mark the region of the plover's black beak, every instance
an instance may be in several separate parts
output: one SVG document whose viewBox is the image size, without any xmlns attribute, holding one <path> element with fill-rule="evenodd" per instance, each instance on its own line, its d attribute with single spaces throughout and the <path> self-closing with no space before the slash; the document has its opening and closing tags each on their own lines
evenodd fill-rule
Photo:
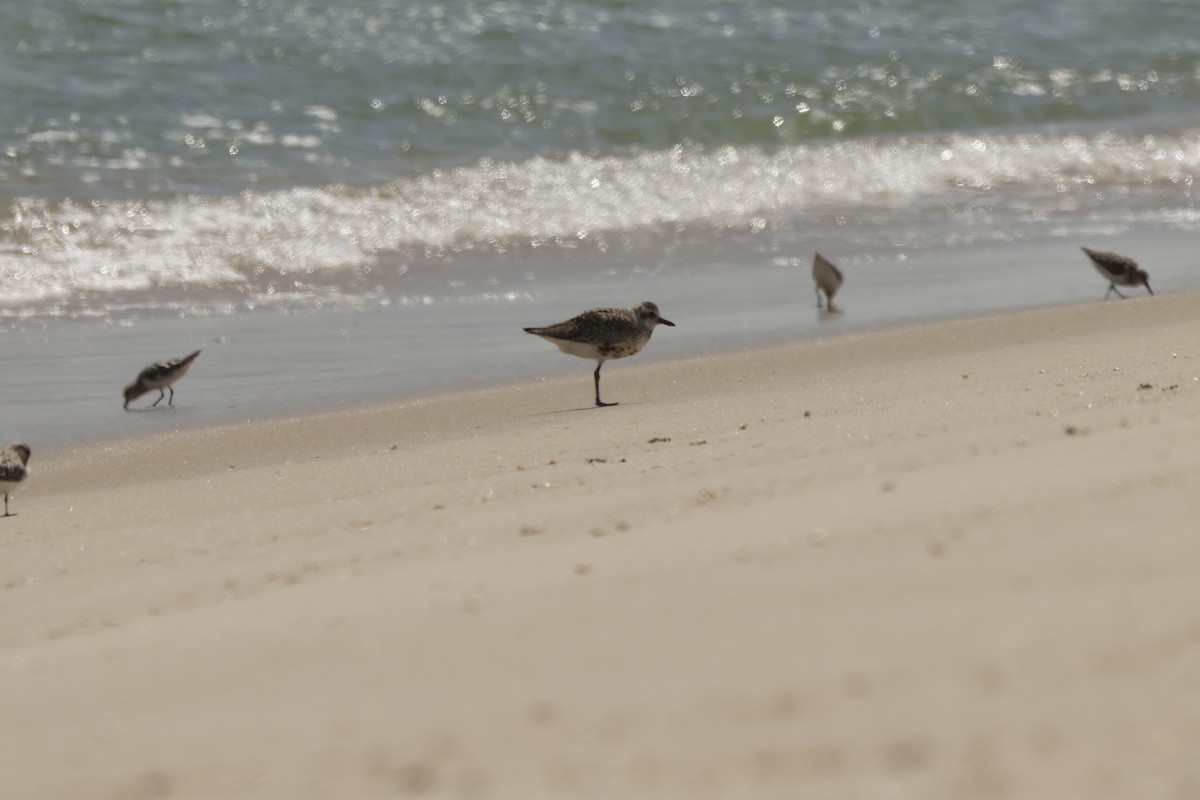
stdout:
<svg viewBox="0 0 1200 800">
<path fill-rule="evenodd" d="M 675 323 L 660 317 L 659 319 L 659 323 L 662 324 L 673 327 L 675 327 Z"/>
<path fill-rule="evenodd" d="M 1154 294 L 1148 282 L 1145 282 L 1143 285 L 1147 288 L 1148 292 L 1153 296 Z"/>
</svg>

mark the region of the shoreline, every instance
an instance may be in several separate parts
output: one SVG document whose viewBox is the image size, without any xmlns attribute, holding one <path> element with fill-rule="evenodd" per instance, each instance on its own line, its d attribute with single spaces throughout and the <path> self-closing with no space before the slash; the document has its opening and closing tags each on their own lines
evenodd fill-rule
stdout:
<svg viewBox="0 0 1200 800">
<path fill-rule="evenodd" d="M 10 719 L 0 742 L 15 764 L 0 781 L 12 796 L 384 797 L 399 793 L 468 796 L 776 797 L 795 792 L 854 797 L 867 789 L 949 800 L 967 795 L 1079 797 L 1168 795 L 1194 784 L 1200 713 L 1179 700 L 1194 688 L 1186 668 L 1200 644 L 1194 606 L 1194 496 L 1200 489 L 1200 456 L 1185 444 L 1200 432 L 1200 354 L 1193 337 L 1200 293 L 976 317 L 700 358 L 625 365 L 604 375 L 609 408 L 592 408 L 588 373 L 389 406 L 85 445 L 40 461 L 0 529 L 1 650 Z"/>
<path fill-rule="evenodd" d="M 364 395 L 349 395 L 317 401 L 308 407 L 288 408 L 280 413 L 260 407 L 244 419 L 235 419 L 232 404 L 223 416 L 195 418 L 178 414 L 196 414 L 198 401 L 194 399 L 194 376 L 180 384 L 188 399 L 180 404 L 183 408 L 168 412 L 135 406 L 119 417 L 125 419 L 145 414 L 164 417 L 169 412 L 184 423 L 180 428 L 162 427 L 138 433 L 123 432 L 105 435 L 82 437 L 73 442 L 56 441 L 38 450 L 57 454 L 81 447 L 105 447 L 128 440 L 174 436 L 199 431 L 243 428 L 248 425 L 294 421 L 308 417 L 378 412 L 483 392 L 517 390 L 535 384 L 562 383 L 569 386 L 576 372 L 587 378 L 592 361 L 566 357 L 549 347 L 533 348 L 522 359 L 523 377 L 512 378 L 490 377 L 445 381 L 410 390 L 398 399 L 384 400 L 387 390 L 376 388 Z M 847 330 L 826 332 L 827 328 L 775 335 L 766 341 L 741 342 L 723 347 L 706 344 L 699 353 L 686 351 L 687 342 L 664 342 L 674 331 L 658 334 L 648 348 L 631 360 L 619 360 L 609 365 L 610 371 L 659 368 L 663 365 L 711 359 L 736 359 L 760 353 L 864 337 L 902 333 L 943 326 L 1032 314 L 1050 314 L 1091 307 L 1094 301 L 1065 304 L 1050 304 L 1018 309 L 1002 309 L 966 315 L 945 314 L 940 317 L 870 323 L 851 323 Z M 180 347 L 220 348 L 193 335 Z M 840 310 L 831 319 L 827 312 L 808 309 L 820 317 L 829 319 L 821 325 L 838 326 Z M 1159 294 L 1164 298 L 1200 294 L 1194 289 Z M 228 378 L 217 380 L 216 392 L 228 391 Z M 541 364 L 545 374 L 539 374 L 528 364 Z M 343 316 L 354 317 L 353 312 L 337 312 Z M 211 392 L 204 399 L 215 399 Z"/>
<path fill-rule="evenodd" d="M 862 254 L 841 263 L 848 276 L 839 316 L 817 314 L 807 260 L 785 255 L 806 247 L 797 231 L 794 242 L 771 240 L 767 251 L 755 250 L 753 240 L 730 244 L 706 266 L 687 268 L 678 253 L 644 256 L 665 261 L 661 269 L 640 278 L 602 273 L 592 280 L 536 285 L 517 298 L 472 305 L 444 297 L 428 306 L 376 307 L 361 311 L 262 312 L 228 316 L 188 316 L 105 323 L 78 321 L 8 332 L 11 348 L 5 392 L 11 435 L 39 444 L 110 440 L 177 428 L 194 428 L 348 408 L 548 377 L 571 376 L 582 367 L 523 334 L 520 328 L 564 319 L 586 308 L 654 300 L 680 329 L 660 332 L 633 363 L 660 363 L 681 358 L 743 351 L 818 338 L 1078 304 L 1102 297 L 1104 286 L 1082 253 L 1058 240 L 957 248 L 912 256 Z M 181 386 L 173 413 L 120 413 L 120 390 L 147 364 L 200 349 L 204 352 Z M 1194 286 L 1181 235 L 1161 235 L 1154 239 L 1125 238 L 1110 245 L 1134 253 L 1148 265 L 1161 295 L 1177 294 Z"/>
</svg>

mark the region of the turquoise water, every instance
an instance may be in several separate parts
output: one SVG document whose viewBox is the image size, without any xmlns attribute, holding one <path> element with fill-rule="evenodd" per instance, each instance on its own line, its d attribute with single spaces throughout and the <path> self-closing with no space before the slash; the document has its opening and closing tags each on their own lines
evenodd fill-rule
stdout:
<svg viewBox="0 0 1200 800">
<path fill-rule="evenodd" d="M 125 341 L 147 361 L 188 351 L 190 338 L 276 329 L 290 333 L 258 358 L 301 398 L 327 403 L 321 376 L 287 366 L 318 344 L 304 338 L 363 325 L 411 356 L 383 375 L 365 369 L 358 381 L 372 397 L 451 384 L 442 365 L 461 357 L 461 331 L 488 319 L 488 368 L 469 370 L 475 380 L 542 374 L 551 355 L 504 331 L 557 320 L 584 307 L 654 300 L 681 326 L 677 355 L 831 331 L 813 313 L 807 268 L 818 249 L 848 273 L 837 330 L 1094 298 L 1105 290 L 1077 246 L 1126 251 L 1149 269 L 1157 292 L 1200 288 L 1192 241 L 1200 225 L 1194 182 L 1200 160 L 1200 13 L 1191 2 L 1088 0 L 903 0 L 825 7 L 783 2 L 378 2 L 46 0 L 0 8 L 0 359 L 28 374 L 21 391 L 36 396 L 51 389 L 28 342 Z M 107 363 L 103 348 L 88 355 L 124 384 L 140 364 Z M 52 413 L 89 419 L 69 404 Z M 30 420 L 52 410 L 21 406 Z"/>
</svg>

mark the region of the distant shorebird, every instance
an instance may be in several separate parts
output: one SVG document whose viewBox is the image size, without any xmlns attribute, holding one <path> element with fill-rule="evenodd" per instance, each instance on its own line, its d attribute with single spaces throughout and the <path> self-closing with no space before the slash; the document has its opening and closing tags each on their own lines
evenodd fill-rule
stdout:
<svg viewBox="0 0 1200 800">
<path fill-rule="evenodd" d="M 170 391 L 169 405 L 173 405 L 173 390 L 172 385 L 186 374 L 191 364 L 201 351 L 198 350 L 184 357 L 154 363 L 142 370 L 135 381 L 124 389 L 124 408 L 128 408 L 129 403 L 144 394 L 155 389 L 160 390 L 160 396 L 150 407 L 156 406 L 165 396 L 165 389 Z"/>
<path fill-rule="evenodd" d="M 4 517 L 15 516 L 8 511 L 9 493 L 28 476 L 27 464 L 32 451 L 25 443 L 13 443 L 0 453 L 0 484 L 3 488 L 5 499 L 5 506 Z"/>
<path fill-rule="evenodd" d="M 1092 250 L 1086 247 L 1081 248 L 1090 259 L 1097 270 L 1104 278 L 1110 282 L 1109 291 L 1104 295 L 1107 300 L 1110 293 L 1116 293 L 1118 297 L 1125 298 L 1117 289 L 1117 285 L 1133 287 L 1144 285 L 1151 296 L 1154 294 L 1148 282 L 1148 273 L 1140 268 L 1134 260 L 1125 256 L 1112 252 L 1100 252 Z"/>
<path fill-rule="evenodd" d="M 818 304 L 818 308 L 822 308 L 822 300 L 821 293 L 824 292 L 828 309 L 833 311 L 833 298 L 840 288 L 844 280 L 841 271 L 832 263 L 817 253 L 813 263 L 812 272 Z"/>
<path fill-rule="evenodd" d="M 601 407 L 617 404 L 601 402 L 599 389 L 600 369 L 605 361 L 636 355 L 649 340 L 656 325 L 661 324 L 674 327 L 674 323 L 662 318 L 655 303 L 645 300 L 631 309 L 611 308 L 592 309 L 564 322 L 542 327 L 523 328 L 526 332 L 539 336 L 556 345 L 562 352 L 582 358 L 596 360 L 598 364 L 594 374 L 596 406 Z"/>
</svg>

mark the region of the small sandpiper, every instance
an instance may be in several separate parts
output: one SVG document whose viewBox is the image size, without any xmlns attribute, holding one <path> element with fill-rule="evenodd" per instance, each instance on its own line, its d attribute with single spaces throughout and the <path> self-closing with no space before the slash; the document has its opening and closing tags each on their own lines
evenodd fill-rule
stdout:
<svg viewBox="0 0 1200 800">
<path fill-rule="evenodd" d="M 832 263 L 817 253 L 813 263 L 812 272 L 818 304 L 818 309 L 822 307 L 822 292 L 824 292 L 826 305 L 829 310 L 833 310 L 833 298 L 840 288 L 844 280 L 841 271 Z"/>
<path fill-rule="evenodd" d="M 1084 247 L 1081 248 L 1090 259 L 1097 270 L 1110 284 L 1108 291 L 1105 295 L 1106 301 L 1110 293 L 1116 293 L 1118 297 L 1125 298 L 1117 289 L 1117 285 L 1133 287 L 1144 285 L 1151 296 L 1154 294 L 1148 282 L 1148 273 L 1140 268 L 1134 260 L 1125 256 L 1112 252 L 1100 252 Z"/>
<path fill-rule="evenodd" d="M 127 409 L 130 402 L 144 394 L 155 389 L 160 390 L 160 396 L 150 407 L 157 406 L 165 395 L 165 389 L 170 391 L 169 405 L 173 405 L 173 390 L 172 385 L 186 374 L 191 364 L 202 351 L 198 350 L 184 357 L 154 363 L 142 370 L 135 381 L 124 389 L 125 402 L 123 407 Z"/>
<path fill-rule="evenodd" d="M 601 308 L 589 310 L 571 319 L 550 326 L 525 328 L 526 332 L 539 336 L 554 344 L 564 353 L 598 361 L 594 374 L 595 392 L 595 405 L 601 407 L 617 405 L 601 401 L 599 387 L 600 371 L 605 361 L 636 355 L 649 340 L 655 327 L 659 324 L 675 327 L 674 323 L 662 318 L 655 303 L 645 300 L 631 309 L 615 308 Z"/>
<path fill-rule="evenodd" d="M 12 443 L 0 453 L 0 484 L 4 489 L 5 505 L 4 517 L 15 516 L 9 512 L 9 495 L 12 490 L 28 476 L 27 464 L 31 454 L 30 448 L 25 443 Z"/>
</svg>

